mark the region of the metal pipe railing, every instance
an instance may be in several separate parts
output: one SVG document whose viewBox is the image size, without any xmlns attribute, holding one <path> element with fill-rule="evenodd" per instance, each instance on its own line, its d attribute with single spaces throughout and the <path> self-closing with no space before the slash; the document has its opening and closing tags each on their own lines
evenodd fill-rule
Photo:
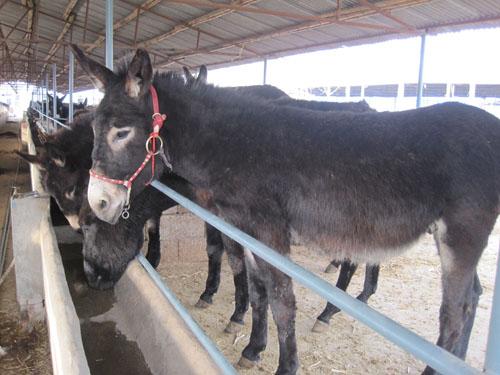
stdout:
<svg viewBox="0 0 500 375">
<path fill-rule="evenodd" d="M 71 129 L 71 127 L 65 124 L 64 124 L 57 120 L 47 115 L 46 115 L 40 111 L 34 108 L 31 109 L 33 109 L 39 114 L 44 117 L 58 124 L 58 125 L 63 127 L 67 129 Z"/>
<path fill-rule="evenodd" d="M 161 292 L 170 303 L 208 353 L 222 372 L 223 374 L 230 375 L 235 375 L 237 372 L 215 345 L 191 316 L 174 294 L 165 284 L 161 277 L 142 254 L 138 254 L 137 258 L 140 263 L 145 269 Z"/>
<path fill-rule="evenodd" d="M 490 317 L 489 331 L 485 364 L 485 372 L 488 374 L 500 374 L 500 255 L 499 253 L 497 261 L 496 277 L 492 304 L 491 319 Z"/>
<path fill-rule="evenodd" d="M 299 282 L 342 310 L 380 334 L 400 347 L 426 363 L 440 373 L 452 375 L 459 374 L 480 374 L 479 370 L 473 368 L 457 357 L 440 347 L 433 344 L 389 318 L 356 299 L 307 270 L 299 266 L 284 256 L 240 230 L 224 221 L 215 215 L 189 200 L 163 184 L 155 180 L 151 185 L 223 233 L 239 243 L 254 254 Z"/>
</svg>

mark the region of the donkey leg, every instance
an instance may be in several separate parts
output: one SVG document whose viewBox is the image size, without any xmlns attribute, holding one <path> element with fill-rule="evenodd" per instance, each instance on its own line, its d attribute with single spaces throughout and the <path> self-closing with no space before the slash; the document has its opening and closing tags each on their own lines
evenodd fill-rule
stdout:
<svg viewBox="0 0 500 375">
<path fill-rule="evenodd" d="M 255 260 L 252 254 L 245 250 L 245 262 L 248 275 L 248 282 L 249 296 L 252 309 L 252 326 L 249 344 L 244 349 L 238 365 L 243 368 L 252 368 L 260 358 L 260 353 L 266 348 L 267 342 L 267 331 L 268 327 L 267 320 L 268 298 L 266 287 L 263 279 L 263 275 L 260 270 L 256 268 Z"/>
<path fill-rule="evenodd" d="M 324 272 L 325 273 L 335 273 L 338 269 L 342 262 L 334 260 L 330 262 L 330 263 L 326 268 Z"/>
<path fill-rule="evenodd" d="M 269 294 L 269 301 L 276 326 L 277 325 L 279 345 L 279 365 L 276 374 L 295 374 L 299 366 L 296 341 L 295 330 L 296 304 L 292 281 L 290 277 L 270 265 L 266 264 L 261 268 L 266 268 L 270 276 L 267 289 Z"/>
<path fill-rule="evenodd" d="M 473 326 L 475 318 L 477 306 L 479 301 L 479 298 L 483 291 L 477 273 L 476 273 L 474 278 L 474 282 L 472 294 L 471 310 L 471 314 L 467 318 L 464 327 L 462 337 L 457 347 L 457 357 L 465 358 L 471 333 Z"/>
<path fill-rule="evenodd" d="M 254 274 L 258 272 L 264 283 L 265 292 L 267 296 L 272 312 L 274 321 L 277 327 L 279 346 L 279 364 L 276 374 L 285 375 L 291 375 L 295 374 L 299 366 L 295 330 L 296 304 L 292 281 L 290 277 L 252 254 L 246 250 L 245 255 L 247 261 L 247 270 Z M 283 222 L 281 227 L 278 219 L 278 223 L 273 223 L 273 227 L 268 227 L 259 231 L 256 237 L 282 254 L 287 256 L 290 252 L 290 240 L 289 233 Z M 242 355 L 246 357 L 245 350 Z"/>
<path fill-rule="evenodd" d="M 364 285 L 362 292 L 356 297 L 359 301 L 366 303 L 371 296 L 376 292 L 378 281 L 380 266 L 378 265 L 370 265 L 366 265 Z"/>
<path fill-rule="evenodd" d="M 160 235 L 160 220 L 161 214 L 149 219 L 146 224 L 147 229 L 148 233 L 148 249 L 147 253 L 146 258 L 155 269 L 160 263 L 161 256 Z"/>
<path fill-rule="evenodd" d="M 479 296 L 481 290 L 476 271 L 476 266 L 483 249 L 486 245 L 488 236 L 494 223 L 494 218 L 483 217 L 475 218 L 469 213 L 468 217 L 448 220 L 446 224 L 440 223 L 436 237 L 442 266 L 442 302 L 440 310 L 440 332 L 437 344 L 460 358 L 465 359 L 468 341 L 473 324 Z M 427 365 L 423 374 L 436 374 L 435 370 Z"/>
<path fill-rule="evenodd" d="M 325 332 L 328 327 L 330 320 L 332 316 L 340 311 L 336 306 L 328 302 L 324 310 L 318 317 L 312 329 L 313 332 L 320 333 Z M 351 279 L 357 268 L 357 265 L 352 263 L 348 261 L 341 262 L 340 273 L 336 285 L 340 289 L 344 291 L 346 290 L 351 280 Z"/>
<path fill-rule="evenodd" d="M 229 333 L 236 333 L 240 331 L 244 323 L 244 317 L 249 307 L 249 299 L 247 275 L 246 270 L 243 249 L 241 245 L 225 236 L 222 236 L 225 250 L 228 256 L 228 260 L 233 273 L 233 277 L 235 288 L 235 309 L 224 332 Z"/>
<path fill-rule="evenodd" d="M 195 306 L 198 308 L 206 308 L 212 304 L 213 300 L 213 296 L 217 291 L 219 287 L 220 281 L 221 266 L 223 250 L 223 244 L 221 234 L 218 230 L 207 224 L 205 226 L 207 246 L 208 262 L 208 272 L 205 289 Z"/>
</svg>

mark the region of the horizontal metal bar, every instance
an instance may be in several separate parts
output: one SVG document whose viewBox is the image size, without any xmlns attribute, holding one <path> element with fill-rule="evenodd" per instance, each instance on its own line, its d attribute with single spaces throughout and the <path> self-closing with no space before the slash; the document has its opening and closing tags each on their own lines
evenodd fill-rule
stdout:
<svg viewBox="0 0 500 375">
<path fill-rule="evenodd" d="M 411 354 L 428 364 L 438 372 L 451 375 L 480 374 L 480 371 L 473 368 L 460 359 L 443 349 L 433 344 L 358 300 L 332 285 L 311 272 L 299 266 L 286 257 L 219 218 L 215 215 L 189 200 L 163 184 L 155 180 L 152 185 L 172 199 L 192 212 L 249 250 L 256 255 L 315 292 L 345 312 L 366 325 Z"/>
<path fill-rule="evenodd" d="M 59 125 L 65 128 L 70 129 L 71 129 L 71 127 L 67 125 L 60 122 L 54 118 L 51 117 L 46 115 L 40 111 L 34 108 L 31 108 L 34 110 L 42 116 L 45 117 L 50 120 L 53 121 Z"/>
<path fill-rule="evenodd" d="M 489 331 L 485 364 L 485 370 L 487 374 L 500 374 L 500 256 L 498 256 L 497 261 L 496 279 L 495 284 L 492 304 L 491 319 L 490 317 Z"/>
<path fill-rule="evenodd" d="M 208 353 L 222 372 L 223 374 L 232 375 L 238 374 L 233 367 L 196 322 L 170 289 L 166 285 L 159 275 L 143 255 L 140 252 L 137 258 L 138 260 L 151 277 L 161 292 L 174 308 Z"/>
</svg>

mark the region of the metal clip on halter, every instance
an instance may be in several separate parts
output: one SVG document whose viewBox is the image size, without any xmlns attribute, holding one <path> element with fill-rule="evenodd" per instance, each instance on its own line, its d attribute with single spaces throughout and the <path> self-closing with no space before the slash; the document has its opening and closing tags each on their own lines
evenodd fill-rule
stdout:
<svg viewBox="0 0 500 375">
<path fill-rule="evenodd" d="M 129 212 L 130 206 L 130 204 L 131 186 L 127 189 L 127 198 L 126 203 L 122 211 L 121 216 L 124 220 L 127 220 L 130 216 Z"/>
</svg>

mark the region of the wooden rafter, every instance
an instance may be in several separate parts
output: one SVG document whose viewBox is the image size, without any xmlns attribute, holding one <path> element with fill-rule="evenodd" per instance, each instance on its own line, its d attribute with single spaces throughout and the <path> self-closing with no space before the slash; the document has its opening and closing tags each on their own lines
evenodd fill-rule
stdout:
<svg viewBox="0 0 500 375">
<path fill-rule="evenodd" d="M 27 9 L 28 11 L 28 18 L 27 22 L 26 33 L 24 37 L 27 40 L 32 40 L 33 34 L 34 34 L 35 24 L 35 9 L 36 5 L 34 0 L 23 0 L 22 3 Z M 23 55 L 27 53 L 30 47 L 29 44 L 22 53 Z"/>
<path fill-rule="evenodd" d="M 86 38 L 88 22 L 88 17 L 90 0 L 86 0 L 85 16 L 84 21 L 83 41 L 84 43 L 86 42 Z"/>
<path fill-rule="evenodd" d="M 0 38 L 4 39 L 4 42 L 2 42 L 2 46 L 4 47 L 6 56 L 7 56 L 8 61 L 11 68 L 12 73 L 14 76 L 14 66 L 11 53 L 8 45 L 7 40 L 8 39 L 4 34 L 1 25 L 0 27 Z"/>
<path fill-rule="evenodd" d="M 141 14 L 146 10 L 151 8 L 155 6 L 161 2 L 161 0 L 148 0 L 138 6 L 133 10 L 126 16 L 117 21 L 113 25 L 113 30 L 116 30 L 128 24 L 133 21 Z M 86 48 L 86 52 L 90 52 L 94 49 L 100 46 L 105 40 L 105 35 L 100 35 L 90 46 Z M 106 31 L 104 29 L 98 34 L 102 34 Z"/>
<path fill-rule="evenodd" d="M 2 0 L 4 1 L 0 2 L 0 10 L 10 1 L 8 0 Z"/>
<path fill-rule="evenodd" d="M 143 47 L 147 47 L 153 44 L 158 43 L 166 39 L 190 28 L 198 26 L 229 14 L 235 11 L 231 9 L 219 9 L 195 18 L 191 20 L 175 26 L 170 30 L 147 40 L 144 40 L 137 45 Z M 260 0 L 237 0 L 230 3 L 232 5 L 238 5 L 243 7 L 248 6 L 255 3 Z"/>
<path fill-rule="evenodd" d="M 407 30 L 411 32 L 415 32 L 417 29 L 414 27 L 392 15 L 390 12 L 379 7 L 378 5 L 371 3 L 367 0 L 360 0 L 361 4 L 370 8 L 374 10 L 378 13 L 391 20 L 397 23 Z"/>
<path fill-rule="evenodd" d="M 60 46 L 59 42 L 63 40 L 64 37 L 70 29 L 73 23 L 76 18 L 76 13 L 74 13 L 75 8 L 78 4 L 78 0 L 70 0 L 67 5 L 65 9 L 63 14 L 64 20 L 64 24 L 63 28 L 60 33 L 56 39 L 56 41 L 51 47 L 44 60 L 45 61 L 42 69 L 37 79 L 38 80 L 43 72 L 47 66 L 52 57 L 55 56 Z"/>
<path fill-rule="evenodd" d="M 185 30 L 189 29 L 194 30 L 199 35 L 197 36 L 206 35 L 210 37 L 221 42 L 228 40 L 205 30 L 195 27 L 211 20 L 232 12 L 233 11 L 226 11 L 222 13 L 218 11 L 209 13 L 216 18 L 209 18 L 200 23 L 193 22 L 200 17 L 199 17 L 194 20 L 179 23 L 176 19 L 157 12 L 153 9 L 147 9 L 146 12 L 152 14 L 169 22 L 172 22 L 183 26 L 187 28 Z M 246 51 L 255 56 L 260 56 L 257 52 L 249 48 L 244 47 L 243 50 Z M 176 33 L 167 35 L 166 37 L 172 36 L 184 30 L 175 31 L 172 29 L 166 33 L 174 32 Z M 130 5 L 135 5 L 128 0 L 120 0 L 123 2 Z M 135 40 L 134 44 L 136 48 L 140 46 L 138 44 Z M 139 43 L 145 43 L 149 40 L 144 40 Z M 197 39 L 197 48 L 199 45 L 199 39 Z M 252 2 L 256 2 L 255 0 Z"/>
<path fill-rule="evenodd" d="M 200 49 L 195 49 L 189 50 L 170 56 L 170 59 L 159 63 L 158 66 L 163 67 L 167 66 L 174 61 L 178 61 L 186 57 L 202 54 L 208 54 L 232 47 L 238 47 L 264 40 L 283 36 L 298 32 L 309 30 L 328 25 L 335 24 L 350 26 L 358 24 L 354 20 L 362 17 L 366 17 L 377 13 L 378 12 L 367 7 L 358 7 L 340 11 L 339 18 L 335 16 L 336 11 L 323 14 L 323 19 L 319 21 L 310 21 L 287 27 L 271 32 L 260 33 L 256 34 L 217 45 Z M 390 10 L 414 5 L 417 2 L 408 0 L 389 0 L 381 2 L 380 7 L 385 10 Z M 390 28 L 392 33 L 399 33 L 400 30 Z M 422 0 L 418 3 L 428 2 L 428 0 Z"/>
<path fill-rule="evenodd" d="M 293 19 L 305 21 L 322 21 L 325 17 L 320 15 L 316 15 L 293 13 L 273 10 L 269 9 L 244 6 L 234 4 L 216 3 L 211 1 L 189 0 L 167 0 L 167 2 L 174 3 L 178 3 L 200 7 L 219 9 L 227 9 L 239 12 L 240 13 L 249 13 L 273 16 L 283 18 Z M 357 23 L 356 27 L 374 28 L 378 27 L 382 29 L 387 27 L 370 24 L 363 25 L 362 23 Z M 338 15 L 330 15 L 330 17 Z"/>
</svg>

